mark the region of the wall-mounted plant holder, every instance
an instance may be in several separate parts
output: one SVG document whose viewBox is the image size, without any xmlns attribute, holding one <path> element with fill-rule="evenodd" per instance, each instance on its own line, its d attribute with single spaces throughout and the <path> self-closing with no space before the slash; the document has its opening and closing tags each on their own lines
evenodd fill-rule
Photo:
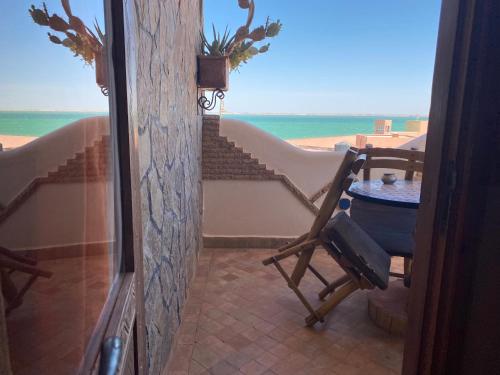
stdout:
<svg viewBox="0 0 500 375">
<path fill-rule="evenodd" d="M 107 58 L 107 53 L 104 47 L 100 52 L 95 54 L 95 61 L 94 59 L 95 67 L 96 83 L 100 88 L 103 95 L 108 96 L 108 81 Z"/>
<path fill-rule="evenodd" d="M 228 91 L 229 71 L 229 56 L 213 56 L 199 55 L 197 60 L 198 62 L 198 73 L 197 82 L 199 88 L 212 91 L 212 95 L 210 99 L 203 95 L 197 100 L 200 107 L 206 110 L 211 110 L 215 108 L 217 99 L 224 100 L 224 91 Z"/>
<path fill-rule="evenodd" d="M 223 91 L 228 91 L 229 71 L 229 56 L 212 56 L 198 55 L 198 87 L 205 89 L 219 89 Z"/>
</svg>

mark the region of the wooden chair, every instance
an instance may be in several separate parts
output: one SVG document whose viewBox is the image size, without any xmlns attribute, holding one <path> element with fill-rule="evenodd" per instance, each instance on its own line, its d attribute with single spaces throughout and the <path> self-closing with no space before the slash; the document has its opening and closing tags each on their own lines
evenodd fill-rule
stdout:
<svg viewBox="0 0 500 375">
<path fill-rule="evenodd" d="M 19 255 L 12 251 L 3 247 L 0 247 L 0 274 L 2 290 L 3 295 L 7 304 L 5 308 L 5 312 L 7 315 L 14 309 L 22 304 L 23 298 L 24 295 L 33 284 L 38 277 L 50 278 L 52 273 L 36 267 L 37 262 L 36 260 Z M 29 278 L 19 290 L 9 276 L 16 271 L 25 273 L 31 276 Z"/>
<path fill-rule="evenodd" d="M 404 233 L 402 228 L 415 227 L 417 210 L 395 207 L 382 207 L 378 205 L 354 199 L 351 206 L 351 218 L 355 221 L 390 255 L 404 258 L 404 274 L 391 273 L 391 276 L 404 277 L 408 285 L 414 247 L 414 233 Z M 415 172 L 423 172 L 425 153 L 414 149 L 409 150 L 389 148 L 372 148 L 368 144 L 366 148 L 358 150 L 358 153 L 366 155 L 366 161 L 362 168 L 363 180 L 370 180 L 372 169 L 397 170 L 404 171 L 404 180 L 411 181 L 415 178 Z M 378 217 L 380 220 L 373 219 Z"/>
<path fill-rule="evenodd" d="M 294 291 L 311 314 L 313 316 L 322 321 L 323 311 L 316 312 L 298 288 L 299 284 L 307 269 L 309 269 L 325 286 L 329 292 L 322 292 L 327 294 L 335 289 L 337 285 L 341 285 L 345 284 L 346 276 L 332 283 L 328 282 L 319 272 L 310 265 L 310 262 L 316 247 L 324 243 L 320 238 L 320 233 L 330 219 L 344 191 L 349 188 L 352 183 L 356 178 L 356 174 L 360 171 L 365 160 L 363 156 L 359 158 L 356 151 L 350 149 L 347 152 L 333 180 L 320 209 L 313 223 L 309 232 L 304 234 L 294 241 L 278 249 L 279 254 L 263 261 L 264 265 L 274 264 L 278 270 L 288 283 L 289 287 Z M 291 276 L 285 272 L 279 261 L 291 256 L 298 256 L 298 260 Z"/>
<path fill-rule="evenodd" d="M 371 176 L 371 170 L 376 168 L 400 170 L 405 171 L 405 180 L 410 181 L 414 179 L 415 172 L 423 172 L 425 152 L 419 151 L 415 149 L 408 150 L 391 148 L 374 148 L 369 145 L 366 148 L 358 150 L 358 154 L 362 154 L 366 155 L 366 161 L 363 166 L 363 180 L 369 180 Z"/>
<path fill-rule="evenodd" d="M 10 358 L 8 341 L 6 320 L 3 312 L 5 309 L 2 293 L 0 293 L 0 374 L 5 375 L 10 375 L 12 374 L 10 362 Z M 0 278 L 0 290 L 2 287 L 2 283 Z"/>
</svg>

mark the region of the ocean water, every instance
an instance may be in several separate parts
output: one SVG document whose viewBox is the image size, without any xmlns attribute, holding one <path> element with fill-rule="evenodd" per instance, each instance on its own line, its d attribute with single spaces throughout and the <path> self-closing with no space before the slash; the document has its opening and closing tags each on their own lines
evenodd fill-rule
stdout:
<svg viewBox="0 0 500 375">
<path fill-rule="evenodd" d="M 68 124 L 83 118 L 88 117 L 107 115 L 107 113 L 101 112 L 0 112 L 0 134 L 7 135 L 34 136 L 42 136 Z"/>
<path fill-rule="evenodd" d="M 373 133 L 375 120 L 380 119 L 388 119 L 392 120 L 392 129 L 398 131 L 405 131 L 405 122 L 409 120 L 427 120 L 427 118 L 415 117 L 373 116 L 334 116 L 312 115 L 231 115 L 227 114 L 223 117 L 245 121 L 282 139 L 318 138 L 323 137 L 348 135 L 357 134 L 369 134 Z"/>
<path fill-rule="evenodd" d="M 304 115 L 231 115 L 225 114 L 224 118 L 233 118 L 248 122 L 282 139 L 309 138 L 347 135 L 361 133 L 373 133 L 375 119 L 391 119 L 393 123 L 393 129 L 401 131 L 405 129 L 405 121 L 417 119 L 425 120 L 425 118 L 384 116 L 326 116 Z M 95 116 L 106 115 L 106 113 L 99 112 L 0 112 L 0 134 L 8 135 L 41 136 L 82 118 Z"/>
</svg>

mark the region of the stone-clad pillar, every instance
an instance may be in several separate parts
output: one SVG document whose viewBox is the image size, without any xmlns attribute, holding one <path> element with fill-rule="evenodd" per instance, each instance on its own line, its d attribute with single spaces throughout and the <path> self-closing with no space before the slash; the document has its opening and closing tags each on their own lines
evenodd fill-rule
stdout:
<svg viewBox="0 0 500 375">
<path fill-rule="evenodd" d="M 150 374 L 160 374 L 168 359 L 175 333 L 179 325 L 183 307 L 201 243 L 201 210 L 202 206 L 201 155 L 202 123 L 197 107 L 196 56 L 201 50 L 200 33 L 202 25 L 201 0 L 166 1 L 162 0 L 125 0 L 127 64 L 129 106 L 131 125 L 138 136 L 141 186 L 144 271 L 145 312 L 148 368 Z"/>
</svg>

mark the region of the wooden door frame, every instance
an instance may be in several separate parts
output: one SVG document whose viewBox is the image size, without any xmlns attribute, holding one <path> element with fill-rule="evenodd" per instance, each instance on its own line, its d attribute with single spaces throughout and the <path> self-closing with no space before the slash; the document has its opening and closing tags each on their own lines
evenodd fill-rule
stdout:
<svg viewBox="0 0 500 375">
<path fill-rule="evenodd" d="M 460 374 L 460 357 L 464 344 L 460 336 L 466 321 L 471 298 L 471 287 L 474 282 L 475 266 L 478 254 L 470 248 L 477 241 L 477 233 L 482 224 L 482 208 L 486 203 L 483 180 L 499 155 L 493 147 L 495 128 L 499 126 L 499 111 L 500 98 L 499 89 L 489 82 L 500 83 L 500 46 L 495 40 L 500 34 L 500 5 L 497 0 L 443 0 L 437 50 L 421 200 L 422 204 L 417 219 L 417 245 L 409 306 L 409 320 L 403 367 L 403 375 L 430 374 Z"/>
<path fill-rule="evenodd" d="M 110 117 L 116 133 L 116 142 L 118 175 L 116 179 L 120 185 L 121 239 L 122 270 L 111 291 L 95 332 L 88 345 L 80 371 L 85 374 L 95 371 L 102 342 L 106 337 L 123 335 L 133 340 L 133 352 L 136 374 L 147 374 L 144 289 L 142 235 L 138 142 L 138 138 L 129 122 L 129 111 L 125 41 L 124 8 L 123 0 L 104 0 L 106 32 L 108 46 L 108 65 L 111 69 L 109 73 L 110 101 Z"/>
</svg>

